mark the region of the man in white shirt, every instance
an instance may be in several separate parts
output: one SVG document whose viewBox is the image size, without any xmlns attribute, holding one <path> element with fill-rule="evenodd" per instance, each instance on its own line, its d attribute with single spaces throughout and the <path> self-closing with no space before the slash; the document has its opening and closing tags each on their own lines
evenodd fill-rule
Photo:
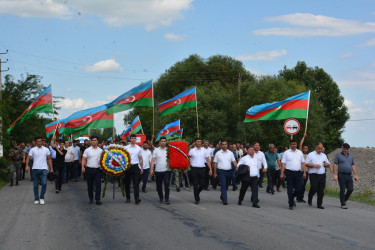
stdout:
<svg viewBox="0 0 375 250">
<path fill-rule="evenodd" d="M 209 142 L 208 140 L 204 140 L 203 149 L 206 150 L 206 153 L 209 157 L 210 162 L 212 163 L 212 159 L 211 155 L 213 150 L 210 146 L 209 148 Z M 209 168 L 207 164 L 205 164 L 206 169 L 205 182 L 204 190 L 209 191 L 209 178 L 210 180 L 209 172 Z"/>
<path fill-rule="evenodd" d="M 246 156 L 242 157 L 239 162 L 237 166 L 243 168 L 244 166 L 247 167 L 248 172 L 241 182 L 241 186 L 239 198 L 238 205 L 242 205 L 242 202 L 244 198 L 246 191 L 250 185 L 252 193 L 251 200 L 253 204 L 253 207 L 257 208 L 261 208 L 258 204 L 259 201 L 258 196 L 258 187 L 259 165 L 259 161 L 255 154 L 254 146 L 250 145 L 248 146 L 247 147 L 247 152 Z M 236 171 L 241 171 L 238 167 Z"/>
<path fill-rule="evenodd" d="M 35 137 L 36 147 L 31 148 L 28 154 L 26 161 L 26 166 L 25 171 L 29 173 L 29 163 L 31 156 L 33 159 L 33 168 L 32 175 L 33 183 L 34 199 L 34 204 L 38 204 L 45 205 L 44 197 L 46 190 L 48 170 L 48 165 L 51 173 L 53 171 L 52 160 L 50 154 L 50 150 L 43 146 L 43 142 L 41 137 Z M 39 195 L 39 179 L 40 177 L 42 186 L 40 196 Z"/>
<path fill-rule="evenodd" d="M 139 198 L 139 182 L 140 174 L 143 174 L 143 169 L 142 148 L 137 145 L 136 144 L 136 136 L 137 135 L 133 134 L 130 137 L 130 144 L 125 147 L 128 152 L 129 152 L 131 160 L 129 169 L 126 170 L 124 177 L 125 189 L 126 195 L 126 199 L 125 203 L 130 203 L 130 189 L 131 179 L 133 182 L 134 192 L 135 204 L 139 204 L 141 201 Z"/>
<path fill-rule="evenodd" d="M 227 198 L 227 191 L 229 183 L 232 177 L 232 162 L 236 168 L 237 167 L 237 163 L 236 161 L 233 153 L 227 149 L 228 145 L 227 141 L 223 140 L 222 142 L 221 140 L 221 150 L 219 151 L 215 154 L 214 163 L 214 179 L 215 177 L 216 179 L 218 175 L 221 185 L 221 193 L 220 198 L 222 201 L 223 205 L 228 205 Z"/>
<path fill-rule="evenodd" d="M 264 175 L 267 171 L 268 166 L 267 163 L 264 153 L 261 151 L 260 150 L 260 145 L 257 141 L 253 144 L 254 148 L 254 153 L 255 155 L 258 159 L 258 164 L 259 172 L 258 179 L 258 184 L 260 188 L 263 188 L 262 184 L 263 184 Z"/>
<path fill-rule="evenodd" d="M 332 172 L 331 166 L 329 161 L 326 155 L 322 152 L 323 148 L 323 144 L 319 142 L 316 146 L 314 151 L 308 154 L 306 158 L 306 165 L 308 168 L 310 180 L 311 187 L 308 196 L 308 203 L 311 207 L 312 203 L 313 196 L 317 193 L 317 207 L 320 209 L 325 209 L 322 205 L 323 201 L 324 191 L 326 183 L 326 168 L 330 168 L 331 172 Z"/>
<path fill-rule="evenodd" d="M 67 152 L 65 156 L 65 166 L 63 183 L 68 183 L 73 177 L 73 170 L 74 156 L 75 158 L 74 152 L 72 146 L 69 145 L 69 141 L 65 141 L 65 150 L 67 150 Z"/>
<path fill-rule="evenodd" d="M 85 173 L 88 187 L 89 204 L 93 204 L 93 198 L 94 182 L 95 184 L 95 195 L 96 205 L 100 205 L 103 203 L 100 201 L 101 189 L 101 175 L 102 171 L 101 171 L 99 163 L 101 155 L 103 150 L 98 147 L 98 136 L 91 136 L 91 146 L 87 148 L 84 152 L 82 156 L 82 173 Z"/>
<path fill-rule="evenodd" d="M 285 171 L 286 176 L 288 197 L 289 209 L 293 210 L 296 205 L 294 201 L 295 194 L 297 194 L 300 192 L 302 184 L 301 183 L 301 174 L 300 170 L 302 166 L 303 172 L 303 179 L 307 178 L 306 177 L 306 170 L 305 163 L 302 152 L 297 149 L 297 142 L 294 140 L 290 140 L 290 149 L 284 152 L 282 159 L 282 163 L 281 172 L 280 178 L 283 179 Z"/>
<path fill-rule="evenodd" d="M 191 149 L 190 150 L 189 152 L 191 169 L 194 188 L 194 190 L 195 204 L 198 205 L 200 201 L 200 193 L 203 189 L 205 185 L 206 168 L 205 163 L 207 164 L 209 168 L 209 173 L 208 173 L 211 177 L 212 173 L 211 162 L 210 163 L 209 155 L 207 155 L 207 151 L 202 148 L 202 141 L 200 138 L 196 138 L 195 141 L 195 147 Z"/>
<path fill-rule="evenodd" d="M 148 148 L 149 144 L 148 141 L 144 141 L 143 145 L 142 146 L 142 150 L 143 168 L 143 174 L 141 174 L 139 181 L 143 180 L 142 191 L 142 192 L 146 193 L 146 185 L 147 183 L 150 170 L 150 166 L 152 155 L 151 151 Z"/>
<path fill-rule="evenodd" d="M 171 172 L 168 166 L 167 162 L 167 158 L 166 137 L 162 136 L 160 139 L 159 143 L 159 147 L 154 149 L 151 162 L 151 175 L 153 176 L 155 171 L 156 181 L 157 190 L 158 194 L 160 203 L 162 203 L 164 197 L 165 199 L 165 203 L 170 205 L 169 196 L 170 191 L 169 187 Z M 164 182 L 164 184 L 165 194 L 163 198 L 163 192 L 162 186 Z"/>
<path fill-rule="evenodd" d="M 79 164 L 80 148 L 78 145 L 78 140 L 74 140 L 73 143 L 73 147 L 72 147 L 74 155 L 73 169 L 74 177 L 74 181 L 77 182 L 78 175 L 80 168 Z"/>
</svg>

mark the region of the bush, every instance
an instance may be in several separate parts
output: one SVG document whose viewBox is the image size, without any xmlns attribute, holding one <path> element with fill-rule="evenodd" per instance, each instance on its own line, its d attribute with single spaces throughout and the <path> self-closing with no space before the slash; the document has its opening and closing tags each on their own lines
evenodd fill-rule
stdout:
<svg viewBox="0 0 375 250">
<path fill-rule="evenodd" d="M 4 157 L 0 157 L 0 180 L 8 180 L 9 178 L 10 165 L 9 161 L 5 158 Z"/>
</svg>

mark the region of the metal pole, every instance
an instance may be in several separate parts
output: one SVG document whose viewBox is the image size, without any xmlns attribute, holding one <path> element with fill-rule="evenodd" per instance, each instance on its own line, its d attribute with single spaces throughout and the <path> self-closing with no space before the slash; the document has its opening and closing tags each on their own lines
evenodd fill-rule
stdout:
<svg viewBox="0 0 375 250">
<path fill-rule="evenodd" d="M 2 98 L 2 75 L 1 73 L 9 70 L 9 68 L 6 70 L 2 70 L 1 67 L 2 63 L 6 63 L 8 62 L 8 58 L 7 60 L 3 62 L 3 60 L 2 62 L 0 57 L 0 102 Z M 4 156 L 3 155 L 3 151 L 2 136 L 2 118 L 0 115 L 0 157 Z M 0 53 L 1 54 L 7 54 L 8 52 L 8 50 L 7 49 L 5 53 Z"/>
</svg>

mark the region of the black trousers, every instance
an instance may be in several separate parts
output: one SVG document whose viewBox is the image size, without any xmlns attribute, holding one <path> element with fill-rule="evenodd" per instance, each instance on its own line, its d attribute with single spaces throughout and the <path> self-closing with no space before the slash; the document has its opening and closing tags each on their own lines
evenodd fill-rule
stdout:
<svg viewBox="0 0 375 250">
<path fill-rule="evenodd" d="M 340 188 L 340 201 L 342 206 L 345 205 L 350 196 L 353 191 L 353 180 L 351 174 L 347 174 L 339 172 L 338 175 L 338 180 Z M 346 190 L 346 194 L 345 192 Z"/>
<path fill-rule="evenodd" d="M 271 191 L 274 192 L 274 186 L 276 181 L 275 180 L 276 174 L 276 170 L 268 169 L 266 173 L 267 175 L 268 183 L 267 187 L 267 191 Z"/>
<path fill-rule="evenodd" d="M 61 191 L 63 179 L 64 171 L 64 165 L 62 165 L 60 166 L 55 164 L 55 170 L 54 170 L 57 175 L 57 177 L 55 181 L 55 186 L 56 190 L 57 190 Z"/>
<path fill-rule="evenodd" d="M 125 172 L 124 177 L 125 190 L 126 194 L 126 197 L 129 201 L 130 197 L 130 188 L 131 180 L 132 180 L 134 188 L 134 197 L 136 202 L 139 198 L 139 182 L 140 170 L 138 164 L 133 164 L 135 165 L 130 165 L 129 169 Z"/>
<path fill-rule="evenodd" d="M 142 190 L 143 191 L 147 190 L 146 189 L 146 187 L 148 180 L 148 178 L 150 170 L 148 167 L 148 169 L 144 169 L 143 172 L 143 174 L 140 174 L 139 183 L 139 185 L 141 181 L 143 181 Z"/>
<path fill-rule="evenodd" d="M 297 194 L 297 199 L 299 200 L 303 200 L 304 198 L 306 187 L 306 185 L 308 181 L 309 177 L 309 173 L 307 171 L 306 173 L 306 177 L 307 178 L 303 179 L 303 171 L 299 171 L 302 173 L 300 173 L 301 177 L 301 189 L 299 194 Z"/>
<path fill-rule="evenodd" d="M 280 168 L 279 170 L 276 170 L 275 177 L 275 184 L 277 189 L 279 189 L 281 185 L 282 181 L 280 177 L 281 173 L 281 172 Z"/>
<path fill-rule="evenodd" d="M 294 198 L 296 195 L 296 194 L 300 193 L 301 187 L 301 176 L 300 171 L 294 171 L 287 169 L 286 168 L 285 172 L 287 184 L 288 201 L 289 207 L 293 207 L 294 203 Z"/>
<path fill-rule="evenodd" d="M 93 168 L 87 167 L 85 171 L 87 181 L 88 193 L 88 194 L 90 201 L 93 201 L 93 197 L 94 185 L 95 183 L 95 200 L 98 201 L 100 200 L 101 188 L 101 178 L 102 172 L 100 168 Z"/>
<path fill-rule="evenodd" d="M 241 186 L 239 198 L 239 201 L 242 201 L 249 186 L 250 186 L 252 194 L 251 196 L 251 200 L 253 204 L 257 204 L 259 202 L 258 195 L 258 177 L 250 177 L 250 180 L 248 181 L 243 181 L 241 182 Z"/>
<path fill-rule="evenodd" d="M 161 172 L 155 172 L 156 182 L 156 187 L 160 201 L 163 201 L 163 184 L 164 182 L 165 197 L 165 201 L 169 201 L 169 195 L 170 191 L 169 186 L 171 174 L 171 171 L 165 171 Z"/>
<path fill-rule="evenodd" d="M 317 205 L 318 207 L 322 205 L 323 201 L 324 191 L 326 183 L 326 174 L 311 174 L 309 175 L 310 179 L 310 183 L 311 185 L 308 197 L 309 202 L 311 202 L 316 192 L 317 194 Z"/>
<path fill-rule="evenodd" d="M 206 167 L 201 168 L 197 167 L 191 167 L 192 177 L 194 188 L 194 193 L 195 201 L 199 201 L 200 199 L 199 195 L 200 193 L 203 189 L 205 185 L 206 171 Z"/>
<path fill-rule="evenodd" d="M 209 172 L 209 168 L 207 164 L 205 163 L 206 172 L 205 175 L 205 183 L 204 188 L 208 188 L 209 186 L 209 178 L 210 180 Z"/>
</svg>

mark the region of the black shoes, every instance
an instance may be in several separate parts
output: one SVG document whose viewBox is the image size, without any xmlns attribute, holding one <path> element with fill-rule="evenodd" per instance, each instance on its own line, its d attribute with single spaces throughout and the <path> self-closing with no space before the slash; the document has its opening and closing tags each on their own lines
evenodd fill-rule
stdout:
<svg viewBox="0 0 375 250">
<path fill-rule="evenodd" d="M 199 205 L 199 200 L 196 200 L 195 203 L 195 205 Z"/>
<path fill-rule="evenodd" d="M 238 205 L 242 205 L 242 201 L 238 201 Z"/>
<path fill-rule="evenodd" d="M 125 203 L 130 203 L 130 199 L 127 199 L 126 198 Z"/>
<path fill-rule="evenodd" d="M 305 203 L 307 202 L 303 199 L 297 199 L 297 203 Z"/>
<path fill-rule="evenodd" d="M 171 204 L 169 200 L 166 200 L 165 203 L 166 204 L 168 205 Z"/>
<path fill-rule="evenodd" d="M 204 189 L 205 191 L 209 191 L 209 188 L 205 187 Z"/>
<path fill-rule="evenodd" d="M 289 206 L 289 210 L 294 210 L 293 206 Z"/>
<path fill-rule="evenodd" d="M 94 204 L 93 200 L 91 200 L 90 199 L 89 204 Z"/>
<path fill-rule="evenodd" d="M 235 186 L 233 187 L 233 191 L 236 191 L 238 188 L 239 187 Z"/>
<path fill-rule="evenodd" d="M 261 207 L 257 204 L 256 204 L 251 205 L 255 208 L 259 208 Z"/>
<path fill-rule="evenodd" d="M 324 209 L 324 207 L 323 206 L 319 206 L 316 208 L 320 209 Z"/>
<path fill-rule="evenodd" d="M 223 201 L 222 204 L 224 205 L 228 205 L 228 202 L 227 201 Z"/>
<path fill-rule="evenodd" d="M 311 206 L 312 206 L 312 200 L 309 199 L 308 201 L 308 205 Z"/>
<path fill-rule="evenodd" d="M 96 205 L 102 205 L 102 202 L 99 200 L 97 200 L 96 203 Z"/>
<path fill-rule="evenodd" d="M 296 203 L 297 202 L 293 201 L 293 206 L 296 207 Z"/>
<path fill-rule="evenodd" d="M 180 192 L 180 188 L 178 187 L 176 187 L 176 191 L 179 192 Z"/>
<path fill-rule="evenodd" d="M 139 200 L 136 200 L 135 204 L 138 205 L 141 201 L 141 199 L 137 199 Z"/>
</svg>

